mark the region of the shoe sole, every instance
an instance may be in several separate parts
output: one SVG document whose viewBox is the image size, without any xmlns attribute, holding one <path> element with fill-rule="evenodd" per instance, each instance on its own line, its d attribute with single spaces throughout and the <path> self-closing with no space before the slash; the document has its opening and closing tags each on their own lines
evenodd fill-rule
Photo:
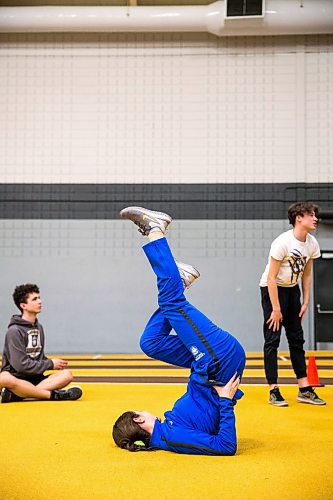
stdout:
<svg viewBox="0 0 333 500">
<path fill-rule="evenodd" d="M 286 402 L 273 402 L 269 400 L 268 403 L 272 405 L 272 406 L 283 407 L 287 407 L 290 405 Z"/>
<path fill-rule="evenodd" d="M 176 262 L 177 266 L 189 274 L 195 279 L 197 279 L 199 276 L 200 278 L 200 272 L 192 266 L 189 264 L 185 264 L 181 262 L 177 261 Z"/>
<path fill-rule="evenodd" d="M 160 219 L 169 224 L 173 221 L 171 216 L 167 214 L 162 212 L 154 211 L 141 207 L 135 206 L 130 206 L 132 207 L 127 207 L 120 211 L 120 216 L 125 219 L 133 220 L 131 216 L 143 215 L 147 215 L 147 216 L 155 218 Z M 138 212 L 133 214 L 134 210 L 136 212 Z"/>
<path fill-rule="evenodd" d="M 320 406 L 326 405 L 326 402 L 320 402 L 320 403 L 312 401 L 313 400 L 305 400 L 301 398 L 297 397 L 296 399 L 297 401 L 302 403 L 315 405 Z"/>
</svg>

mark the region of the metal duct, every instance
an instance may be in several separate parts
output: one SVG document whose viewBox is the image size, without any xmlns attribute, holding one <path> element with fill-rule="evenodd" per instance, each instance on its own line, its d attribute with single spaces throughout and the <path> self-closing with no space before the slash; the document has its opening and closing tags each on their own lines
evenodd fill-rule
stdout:
<svg viewBox="0 0 333 500">
<path fill-rule="evenodd" d="M 219 0 L 209 5 L 197 6 L 136 6 L 132 7 L 76 6 L 0 7 L 0 32 L 181 32 L 208 32 L 218 36 L 241 36 L 333 33 L 333 0 L 266 0 L 263 18 L 248 18 L 226 19 L 225 14 L 226 7 L 224 0 Z"/>
</svg>

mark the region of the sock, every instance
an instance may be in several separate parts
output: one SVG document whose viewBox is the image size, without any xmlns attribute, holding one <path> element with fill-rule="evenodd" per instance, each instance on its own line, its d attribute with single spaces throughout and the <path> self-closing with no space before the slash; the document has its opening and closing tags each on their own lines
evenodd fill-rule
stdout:
<svg viewBox="0 0 333 500">
<path fill-rule="evenodd" d="M 300 388 L 300 392 L 302 393 L 309 392 L 307 391 L 313 392 L 313 388 L 311 386 L 307 386 L 307 387 Z"/>
<path fill-rule="evenodd" d="M 50 392 L 51 396 L 50 395 L 50 400 L 55 400 L 56 392 L 55 390 L 51 390 Z"/>
</svg>

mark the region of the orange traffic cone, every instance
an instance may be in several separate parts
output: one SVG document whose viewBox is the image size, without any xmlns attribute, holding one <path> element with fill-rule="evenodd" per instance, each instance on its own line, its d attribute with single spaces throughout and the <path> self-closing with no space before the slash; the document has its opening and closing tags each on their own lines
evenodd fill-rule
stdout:
<svg viewBox="0 0 333 500">
<path fill-rule="evenodd" d="M 315 356 L 309 356 L 308 360 L 307 375 L 308 380 L 310 385 L 314 387 L 323 387 L 324 385 L 320 383 L 316 363 Z"/>
</svg>

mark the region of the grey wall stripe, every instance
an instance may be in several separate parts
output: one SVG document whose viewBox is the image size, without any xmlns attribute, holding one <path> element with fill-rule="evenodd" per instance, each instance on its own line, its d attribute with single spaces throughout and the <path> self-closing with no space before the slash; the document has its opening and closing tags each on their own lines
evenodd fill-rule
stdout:
<svg viewBox="0 0 333 500">
<path fill-rule="evenodd" d="M 117 219 L 120 210 L 127 205 L 138 205 L 169 212 L 175 219 L 285 219 L 287 206 L 296 200 L 310 200 L 320 204 L 322 210 L 333 210 L 333 183 L 302 184 L 277 183 L 279 184 L 0 184 L 0 219 Z"/>
</svg>

